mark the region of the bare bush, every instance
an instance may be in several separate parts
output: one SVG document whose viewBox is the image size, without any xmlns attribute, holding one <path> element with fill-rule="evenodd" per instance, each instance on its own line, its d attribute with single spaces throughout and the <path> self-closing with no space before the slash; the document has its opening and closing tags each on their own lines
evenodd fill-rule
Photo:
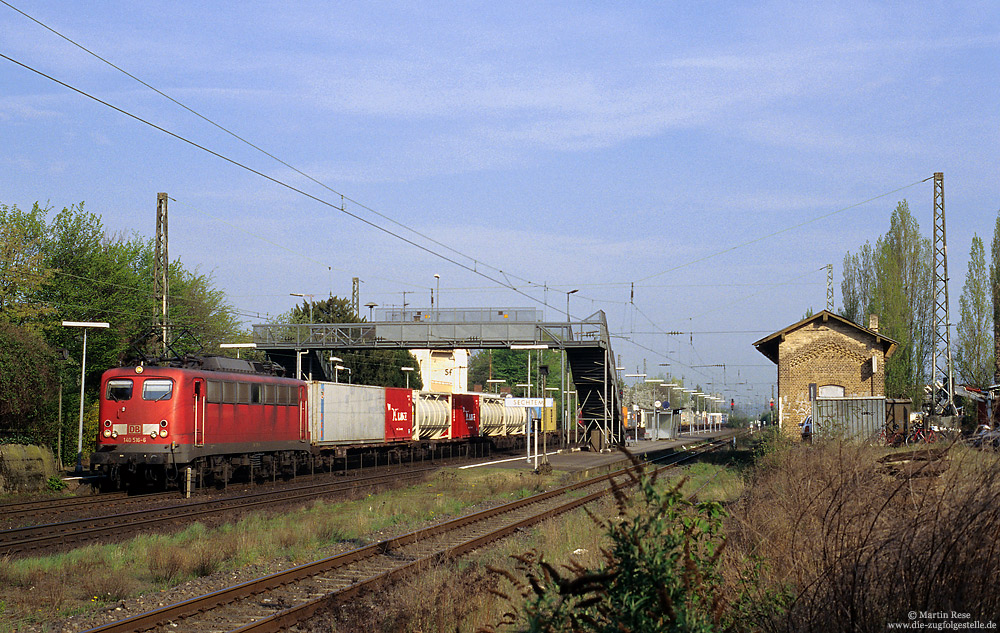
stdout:
<svg viewBox="0 0 1000 633">
<path fill-rule="evenodd" d="M 849 443 L 830 442 L 798 446 L 768 456 L 744 498 L 734 506 L 728 526 L 727 583 L 732 587 L 746 571 L 747 561 L 766 560 L 756 591 L 789 590 L 791 599 L 786 613 L 765 619 L 759 626 L 773 631 L 885 631 L 887 623 L 911 621 L 910 612 L 963 612 L 982 619 L 999 619 L 1000 597 L 996 589 L 1000 571 L 997 537 L 1000 530 L 1000 466 L 996 458 L 954 446 L 940 460 L 914 455 L 908 468 L 888 468 L 878 460 L 886 451 Z"/>
</svg>

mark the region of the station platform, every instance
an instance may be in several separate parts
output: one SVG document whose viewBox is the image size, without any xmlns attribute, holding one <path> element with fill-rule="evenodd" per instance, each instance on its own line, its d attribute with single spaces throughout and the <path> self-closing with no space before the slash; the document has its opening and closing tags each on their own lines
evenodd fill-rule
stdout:
<svg viewBox="0 0 1000 633">
<path fill-rule="evenodd" d="M 625 466 L 629 460 L 622 450 L 616 449 L 606 452 L 594 452 L 572 448 L 573 449 L 550 450 L 544 455 L 553 471 L 574 472 L 581 472 L 614 466 Z M 631 453 L 649 458 L 677 451 L 716 439 L 735 437 L 735 429 L 723 429 L 719 431 L 683 434 L 672 440 L 641 440 L 637 442 L 631 442 L 625 448 Z M 460 469 L 483 468 L 505 468 L 532 471 L 536 468 L 534 454 L 530 461 L 524 456 L 459 467 Z M 538 457 L 539 466 L 545 461 L 540 449 Z"/>
</svg>

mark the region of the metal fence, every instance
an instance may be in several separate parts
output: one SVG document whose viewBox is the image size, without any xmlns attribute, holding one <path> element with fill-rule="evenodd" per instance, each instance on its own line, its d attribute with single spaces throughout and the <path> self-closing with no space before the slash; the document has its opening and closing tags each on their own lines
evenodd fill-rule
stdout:
<svg viewBox="0 0 1000 633">
<path fill-rule="evenodd" d="M 422 322 L 427 321 L 472 323 L 488 322 L 543 322 L 543 311 L 535 308 L 525 307 L 518 308 L 483 308 L 415 309 L 387 308 L 374 311 L 382 322 Z"/>
<path fill-rule="evenodd" d="M 835 437 L 865 441 L 869 441 L 877 437 L 886 424 L 886 399 L 882 397 L 861 397 L 827 398 L 820 397 L 813 401 L 812 411 L 813 435 L 819 438 L 828 438 Z"/>
</svg>

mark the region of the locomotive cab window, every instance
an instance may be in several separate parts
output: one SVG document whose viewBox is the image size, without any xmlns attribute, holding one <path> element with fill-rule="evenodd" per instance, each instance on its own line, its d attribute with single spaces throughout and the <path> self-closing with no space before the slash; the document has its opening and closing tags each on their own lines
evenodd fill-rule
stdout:
<svg viewBox="0 0 1000 633">
<path fill-rule="evenodd" d="M 143 382 L 142 399 L 147 400 L 158 401 L 171 399 L 172 393 L 173 381 L 169 379 L 148 379 Z"/>
<path fill-rule="evenodd" d="M 259 404 L 262 402 L 261 385 L 255 383 L 250 385 L 251 404 Z"/>
<path fill-rule="evenodd" d="M 113 379 L 108 381 L 106 392 L 106 399 L 114 401 L 122 401 L 131 399 L 133 390 L 133 381 L 130 379 Z"/>
</svg>

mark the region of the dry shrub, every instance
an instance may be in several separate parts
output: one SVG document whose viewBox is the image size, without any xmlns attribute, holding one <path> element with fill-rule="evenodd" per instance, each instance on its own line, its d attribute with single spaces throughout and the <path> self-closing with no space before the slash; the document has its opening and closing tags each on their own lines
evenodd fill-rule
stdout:
<svg viewBox="0 0 1000 633">
<path fill-rule="evenodd" d="M 21 586 L 24 582 L 24 574 L 13 564 L 13 559 L 7 554 L 0 556 L 0 586 Z"/>
<path fill-rule="evenodd" d="M 379 590 L 377 601 L 359 600 L 351 601 L 326 616 L 329 621 L 329 631 L 369 631 L 375 633 L 389 633 L 474 630 L 492 616 L 491 606 L 500 601 L 491 591 L 497 586 L 496 577 L 477 566 L 462 566 L 452 561 L 425 570 L 405 581 Z"/>
<path fill-rule="evenodd" d="M 139 592 L 140 584 L 131 576 L 118 571 L 110 570 L 84 577 L 81 587 L 85 601 L 94 598 L 103 601 L 119 600 L 124 599 Z"/>
<path fill-rule="evenodd" d="M 950 467 L 938 476 L 921 476 L 940 469 L 932 462 L 915 462 L 909 477 L 893 477 L 877 460 L 886 451 L 848 443 L 830 442 L 793 447 L 769 456 L 743 499 L 731 509 L 727 576 L 731 587 L 746 579 L 747 561 L 766 561 L 754 590 L 764 592 L 790 589 L 791 601 L 785 614 L 769 617 L 758 625 L 768 631 L 885 631 L 887 623 L 910 621 L 909 612 L 964 612 L 983 620 L 1000 619 L 1000 594 L 996 590 L 1000 576 L 1000 466 L 996 458 L 955 446 L 949 451 Z"/>
<path fill-rule="evenodd" d="M 271 530 L 270 537 L 277 546 L 282 549 L 288 549 L 298 545 L 306 538 L 306 534 L 295 525 L 287 524 L 275 528 Z"/>
<path fill-rule="evenodd" d="M 208 542 L 203 542 L 197 544 L 192 550 L 193 553 L 189 573 L 199 577 L 207 576 L 221 569 L 224 563 L 231 553 L 224 549 L 217 547 L 218 543 Z"/>
<path fill-rule="evenodd" d="M 188 566 L 187 561 L 187 551 L 182 547 L 172 546 L 174 547 L 155 547 L 150 549 L 147 555 L 149 572 L 154 581 L 170 584 L 182 579 L 186 572 Z"/>
<path fill-rule="evenodd" d="M 53 569 L 45 572 L 34 570 L 25 577 L 28 585 L 27 590 L 32 596 L 26 600 L 45 610 L 55 612 L 61 609 L 70 598 L 71 585 L 67 581 L 67 575 L 63 569 Z"/>
</svg>

